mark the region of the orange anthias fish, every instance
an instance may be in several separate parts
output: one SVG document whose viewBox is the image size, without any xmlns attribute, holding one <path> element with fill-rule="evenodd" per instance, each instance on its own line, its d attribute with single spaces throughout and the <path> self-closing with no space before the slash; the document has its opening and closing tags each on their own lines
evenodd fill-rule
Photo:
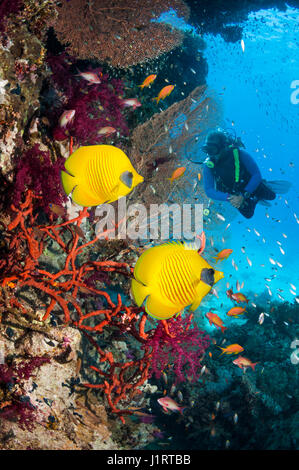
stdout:
<svg viewBox="0 0 299 470">
<path fill-rule="evenodd" d="M 232 289 L 228 289 L 226 292 L 227 297 L 231 299 L 233 299 L 233 294 L 234 296 L 233 291 Z"/>
<path fill-rule="evenodd" d="M 123 106 L 126 107 L 132 107 L 133 109 L 134 110 L 142 105 L 138 100 L 137 98 L 129 98 L 127 99 L 123 99 L 122 102 Z"/>
<path fill-rule="evenodd" d="M 164 99 L 168 96 L 169 96 L 172 91 L 173 91 L 174 87 L 174 85 L 169 85 L 162 88 L 157 97 L 153 98 L 154 101 L 155 99 L 158 104 L 161 99 L 165 100 Z"/>
<path fill-rule="evenodd" d="M 76 111 L 72 109 L 73 110 L 66 110 L 64 111 L 59 119 L 59 123 L 60 127 L 66 127 L 67 125 L 67 124 L 71 123 L 74 118 Z"/>
<path fill-rule="evenodd" d="M 204 230 L 199 236 L 197 233 L 196 238 L 197 238 L 201 241 L 201 245 L 199 249 L 198 248 L 198 252 L 199 256 L 204 250 L 206 245 L 206 236 Z"/>
<path fill-rule="evenodd" d="M 224 249 L 218 253 L 216 257 L 215 258 L 217 263 L 220 260 L 227 259 L 233 251 L 232 249 Z"/>
<path fill-rule="evenodd" d="M 237 302 L 237 303 L 241 303 L 246 302 L 248 305 L 249 300 L 244 294 L 239 292 L 240 293 L 234 293 L 231 298 Z"/>
<path fill-rule="evenodd" d="M 54 204 L 50 203 L 49 206 L 52 212 L 59 216 L 61 216 L 65 215 L 65 209 L 62 207 L 56 204 Z"/>
<path fill-rule="evenodd" d="M 100 74 L 99 72 L 100 78 L 97 74 L 92 72 L 81 72 L 77 75 L 80 76 L 89 82 L 89 85 L 98 84 L 102 83 L 101 82 L 100 77 L 103 76 L 102 75 L 101 71 Z"/>
<path fill-rule="evenodd" d="M 244 349 L 242 346 L 241 346 L 237 344 L 232 344 L 224 348 L 220 348 L 222 347 L 218 346 L 222 351 L 223 352 L 219 355 L 226 354 L 237 354 L 245 350 Z"/>
<path fill-rule="evenodd" d="M 226 292 L 227 296 L 228 297 L 232 300 L 236 301 L 238 303 L 246 302 L 248 305 L 249 300 L 245 295 L 239 292 L 237 293 L 233 293 L 232 289 L 228 289 Z"/>
<path fill-rule="evenodd" d="M 168 180 L 170 180 L 172 183 L 175 179 L 176 180 L 183 176 L 184 173 L 186 169 L 186 167 L 180 167 L 175 170 L 174 171 L 170 179 L 169 177 Z"/>
<path fill-rule="evenodd" d="M 117 131 L 116 130 L 115 128 L 110 126 L 105 126 L 107 127 L 104 127 L 98 130 L 98 135 L 109 135 Z"/>
<path fill-rule="evenodd" d="M 255 367 L 258 363 L 259 362 L 253 363 L 248 359 L 244 357 L 240 356 L 232 362 L 240 368 L 244 370 L 246 370 L 246 368 L 251 367 L 253 371 L 254 369 L 255 371 Z"/>
<path fill-rule="evenodd" d="M 142 89 L 149 86 L 153 83 L 157 76 L 156 74 L 152 74 L 148 76 L 139 87 Z"/>
<path fill-rule="evenodd" d="M 165 397 L 158 399 L 157 402 L 162 406 L 163 410 L 167 412 L 168 410 L 173 411 L 177 411 L 183 414 L 184 407 L 179 406 L 171 397 L 165 396 Z"/>
<path fill-rule="evenodd" d="M 243 314 L 246 310 L 245 308 L 241 307 L 234 307 L 228 311 L 227 314 L 229 316 L 237 316 Z"/>
<path fill-rule="evenodd" d="M 209 321 L 210 325 L 214 324 L 216 327 L 221 329 L 222 333 L 228 328 L 226 327 L 224 327 L 222 319 L 216 314 L 211 312 L 207 312 L 205 316 Z"/>
</svg>

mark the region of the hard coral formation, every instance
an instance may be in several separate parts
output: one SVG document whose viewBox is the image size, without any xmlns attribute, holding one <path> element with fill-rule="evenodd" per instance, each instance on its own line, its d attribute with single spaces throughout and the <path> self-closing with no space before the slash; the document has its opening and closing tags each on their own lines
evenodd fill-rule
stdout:
<svg viewBox="0 0 299 470">
<path fill-rule="evenodd" d="M 81 334 L 73 328 L 67 327 L 59 327 L 51 329 L 52 338 L 46 337 L 42 333 L 34 331 L 19 333 L 19 327 L 9 327 L 2 323 L 0 327 L 0 341 L 6 352 L 5 359 L 9 365 L 0 366 L 0 443 L 2 449 L 12 449 L 23 450 L 27 449 L 42 450 L 118 449 L 118 444 L 112 440 L 108 419 L 104 405 L 90 396 L 82 396 L 72 393 L 71 384 L 80 382 L 79 353 L 81 346 Z M 5 392 L 6 396 L 1 396 L 1 392 Z"/>
<path fill-rule="evenodd" d="M 82 59 L 97 59 L 102 62 L 106 62 L 114 67 L 127 67 L 159 56 L 164 53 L 169 51 L 181 43 L 183 36 L 180 31 L 171 30 L 168 26 L 152 22 L 165 11 L 172 8 L 187 19 L 189 12 L 187 5 L 181 0 L 169 0 L 161 2 L 160 0 L 133 0 L 129 3 L 124 0 L 113 2 L 107 0 L 102 1 L 100 5 L 93 1 L 79 0 L 72 0 L 71 9 L 68 0 L 62 0 L 57 21 L 53 23 L 58 39 L 67 46 L 67 50 L 72 54 Z"/>
<path fill-rule="evenodd" d="M 9 181 L 13 181 L 14 171 L 14 163 L 24 146 L 24 131 L 29 125 L 34 115 L 39 108 L 39 96 L 43 80 L 48 73 L 44 64 L 45 49 L 43 45 L 42 38 L 45 31 L 46 19 L 43 15 L 49 6 L 49 2 L 41 2 L 40 6 L 32 2 L 32 12 L 29 4 L 16 15 L 14 14 L 8 18 L 2 18 L 5 24 L 5 34 L 0 34 L 0 110 L 0 164 L 1 172 Z M 30 25 L 32 29 L 39 19 L 39 36 L 37 37 L 29 28 L 26 15 L 28 8 L 31 12 L 32 18 Z M 17 4 L 21 2 L 3 2 L 2 9 L 9 4 Z"/>
</svg>

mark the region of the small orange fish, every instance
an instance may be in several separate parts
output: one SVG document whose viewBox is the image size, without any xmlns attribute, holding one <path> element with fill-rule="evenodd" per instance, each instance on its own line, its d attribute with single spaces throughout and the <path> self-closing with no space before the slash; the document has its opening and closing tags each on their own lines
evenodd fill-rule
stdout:
<svg viewBox="0 0 299 470">
<path fill-rule="evenodd" d="M 157 105 L 162 98 L 163 100 L 168 96 L 169 96 L 172 91 L 173 91 L 174 87 L 174 85 L 168 85 L 163 88 L 162 88 L 157 97 L 153 98 L 154 101 L 155 99 L 157 103 Z"/>
<path fill-rule="evenodd" d="M 184 411 L 185 407 L 180 406 L 170 397 L 166 396 L 162 398 L 160 398 L 156 401 L 162 406 L 163 410 L 167 412 L 168 410 L 173 411 L 177 411 L 183 414 L 183 409 Z"/>
<path fill-rule="evenodd" d="M 134 411 L 133 414 L 137 416 L 148 418 L 153 418 L 154 420 L 155 416 L 154 415 L 143 412 L 138 411 Z"/>
<path fill-rule="evenodd" d="M 60 205 L 50 203 L 49 206 L 52 212 L 57 215 L 60 216 L 61 216 L 65 215 L 65 211 L 63 207 L 59 206 Z"/>
<path fill-rule="evenodd" d="M 234 307 L 228 311 L 227 314 L 229 316 L 237 316 L 242 314 L 246 311 L 245 308 L 239 307 Z"/>
<path fill-rule="evenodd" d="M 201 245 L 199 249 L 198 248 L 198 252 L 199 256 L 204 250 L 206 245 L 206 236 L 204 230 L 199 236 L 197 233 L 196 238 L 197 238 L 201 241 Z"/>
<path fill-rule="evenodd" d="M 237 302 L 237 303 L 241 303 L 245 302 L 248 303 L 249 301 L 244 294 L 240 292 L 236 293 L 233 293 L 232 289 L 228 289 L 226 292 L 227 296 L 228 297 L 233 300 Z"/>
<path fill-rule="evenodd" d="M 148 76 L 139 87 L 142 89 L 149 86 L 153 83 L 157 76 L 156 74 L 152 74 Z"/>
<path fill-rule="evenodd" d="M 209 352 L 209 357 L 212 358 L 212 354 L 213 353 Z"/>
<path fill-rule="evenodd" d="M 223 250 L 219 252 L 215 258 L 216 259 L 216 263 L 220 260 L 227 259 L 233 251 L 232 249 L 223 249 Z"/>
<path fill-rule="evenodd" d="M 127 99 L 123 99 L 122 102 L 123 106 L 126 107 L 132 107 L 133 109 L 134 110 L 142 105 L 138 100 L 137 98 L 129 98 Z"/>
<path fill-rule="evenodd" d="M 237 303 L 241 303 L 246 302 L 248 305 L 249 299 L 242 293 L 239 292 L 237 293 L 232 294 L 232 299 L 236 301 Z"/>
<path fill-rule="evenodd" d="M 183 176 L 184 173 L 186 169 L 186 167 L 180 167 L 175 170 L 174 171 L 170 179 L 169 177 L 168 180 L 170 180 L 172 183 L 175 179 L 176 180 Z"/>
<path fill-rule="evenodd" d="M 84 233 L 83 231 L 78 225 L 74 224 L 72 225 L 75 231 L 79 237 L 84 239 L 86 238 Z"/>
<path fill-rule="evenodd" d="M 205 316 L 209 320 L 209 324 L 212 325 L 213 323 L 216 327 L 221 329 L 222 333 L 224 333 L 224 331 L 228 328 L 223 326 L 223 322 L 221 318 L 216 314 L 211 312 L 207 312 Z"/>
<path fill-rule="evenodd" d="M 97 134 L 100 135 L 110 135 L 117 131 L 116 130 L 114 127 L 108 126 L 106 127 L 104 127 L 98 130 Z"/>
<path fill-rule="evenodd" d="M 72 122 L 74 118 L 75 112 L 77 111 L 73 110 L 68 110 L 64 111 L 59 120 L 59 123 L 60 127 L 66 127 L 68 123 Z"/>
<path fill-rule="evenodd" d="M 201 173 L 197 173 L 199 174 L 197 176 L 199 181 L 201 181 Z"/>
<path fill-rule="evenodd" d="M 240 368 L 244 370 L 245 369 L 248 367 L 251 367 L 253 371 L 254 369 L 255 371 L 255 367 L 258 363 L 259 362 L 254 363 L 250 362 L 252 361 L 244 357 L 240 356 L 232 362 Z"/>
<path fill-rule="evenodd" d="M 100 84 L 101 82 L 100 78 L 98 77 L 102 77 L 103 74 L 100 71 L 99 76 L 95 73 L 91 72 L 79 72 L 78 76 L 79 76 L 87 80 L 89 85 Z"/>
<path fill-rule="evenodd" d="M 223 352 L 219 355 L 226 354 L 237 354 L 245 350 L 244 349 L 242 346 L 241 346 L 237 344 L 232 344 L 224 348 L 220 348 L 222 347 L 218 346 L 222 351 Z"/>
</svg>

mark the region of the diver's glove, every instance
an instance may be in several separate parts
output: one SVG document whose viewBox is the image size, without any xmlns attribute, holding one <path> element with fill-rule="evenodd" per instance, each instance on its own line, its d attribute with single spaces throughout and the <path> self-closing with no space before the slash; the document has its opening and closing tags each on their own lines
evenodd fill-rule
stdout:
<svg viewBox="0 0 299 470">
<path fill-rule="evenodd" d="M 240 208 L 244 201 L 244 197 L 241 195 L 233 195 L 229 197 L 228 200 L 232 206 L 238 209 L 239 208 Z"/>
</svg>

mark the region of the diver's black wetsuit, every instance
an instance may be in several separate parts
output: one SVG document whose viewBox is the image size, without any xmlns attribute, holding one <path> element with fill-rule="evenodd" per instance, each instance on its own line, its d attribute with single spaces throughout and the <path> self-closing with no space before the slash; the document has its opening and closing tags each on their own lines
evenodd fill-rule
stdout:
<svg viewBox="0 0 299 470">
<path fill-rule="evenodd" d="M 249 154 L 243 150 L 238 149 L 239 161 L 239 167 L 238 178 L 236 178 L 236 165 L 233 148 L 229 148 L 225 151 L 221 155 L 216 161 L 215 159 L 213 168 L 209 168 L 205 165 L 203 174 L 204 180 L 205 191 L 208 197 L 218 200 L 227 201 L 231 195 L 241 195 L 245 198 L 242 204 L 238 209 L 245 218 L 251 218 L 254 213 L 256 205 L 259 200 L 274 200 L 276 195 L 271 189 L 267 187 L 261 176 L 259 169 L 255 162 Z"/>
</svg>

